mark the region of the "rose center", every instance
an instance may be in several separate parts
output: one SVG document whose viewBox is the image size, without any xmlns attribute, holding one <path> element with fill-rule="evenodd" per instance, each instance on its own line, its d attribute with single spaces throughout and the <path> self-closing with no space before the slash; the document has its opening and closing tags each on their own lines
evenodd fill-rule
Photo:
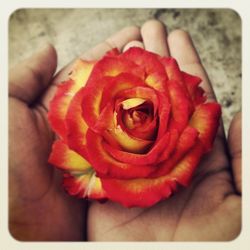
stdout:
<svg viewBox="0 0 250 250">
<path fill-rule="evenodd" d="M 147 100 L 138 98 L 139 100 L 134 101 L 134 104 L 136 103 L 137 105 L 132 105 L 131 101 L 130 99 L 126 100 L 125 106 L 123 103 L 121 112 L 122 112 L 122 120 L 124 124 L 127 128 L 132 129 L 137 128 L 148 122 L 152 121 L 153 117 L 153 106 L 152 102 Z M 130 103 L 130 106 L 127 104 Z"/>
</svg>

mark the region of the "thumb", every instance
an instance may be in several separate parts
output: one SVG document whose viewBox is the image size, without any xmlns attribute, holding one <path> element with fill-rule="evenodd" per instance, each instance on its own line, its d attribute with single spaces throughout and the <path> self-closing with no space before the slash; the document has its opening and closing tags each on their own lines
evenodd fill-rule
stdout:
<svg viewBox="0 0 250 250">
<path fill-rule="evenodd" d="M 55 49 L 52 45 L 48 44 L 44 48 L 40 50 L 29 58 L 23 61 L 17 65 L 9 71 L 9 95 L 12 97 L 17 98 L 29 104 L 35 101 L 38 96 L 46 89 L 56 69 L 57 63 L 57 57 Z"/>
<path fill-rule="evenodd" d="M 241 116 L 241 112 L 240 112 L 236 114 L 231 123 L 229 130 L 228 138 L 229 148 L 231 159 L 233 175 L 236 189 L 240 194 L 242 190 L 241 165 L 242 161 L 242 149 L 241 130 L 242 126 L 241 121 L 242 123 Z"/>
</svg>

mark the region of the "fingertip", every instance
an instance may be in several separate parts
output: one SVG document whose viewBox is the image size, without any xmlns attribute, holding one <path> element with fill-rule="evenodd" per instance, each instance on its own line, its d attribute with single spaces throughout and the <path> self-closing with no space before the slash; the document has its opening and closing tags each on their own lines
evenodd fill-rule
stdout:
<svg viewBox="0 0 250 250">
<path fill-rule="evenodd" d="M 13 97 L 21 100 L 27 103 L 32 103 L 49 85 L 54 74 L 57 66 L 57 54 L 55 49 L 52 44 L 46 43 L 45 45 L 35 52 L 32 56 L 21 62 L 11 69 L 9 73 L 9 95 Z"/>
<path fill-rule="evenodd" d="M 191 37 L 189 33 L 186 31 L 182 29 L 176 29 L 171 32 L 168 36 L 168 42 L 171 56 L 172 56 L 177 59 L 177 61 L 181 64 L 185 64 L 200 63 L 200 59 L 198 54 L 195 48 Z"/>
<path fill-rule="evenodd" d="M 157 29 L 161 29 L 165 30 L 166 28 L 165 24 L 162 22 L 158 20 L 154 19 L 151 19 L 147 21 L 142 25 L 141 30 L 142 33 L 147 32 L 151 30 L 152 32 L 155 28 Z"/>
<path fill-rule="evenodd" d="M 54 48 L 53 44 L 49 43 L 47 43 L 45 47 L 45 50 L 47 50 L 47 54 L 49 55 L 52 60 L 50 61 L 52 62 L 54 67 L 58 66 L 57 65 L 57 53 L 55 47 Z"/>
<path fill-rule="evenodd" d="M 123 29 L 123 32 L 126 33 L 130 34 L 131 37 L 134 37 L 138 39 L 136 40 L 140 40 L 141 38 L 140 26 L 139 28 L 137 25 L 136 25 L 130 25 L 132 26 L 128 26 Z"/>
<path fill-rule="evenodd" d="M 51 75 L 53 75 L 56 70 L 57 66 L 57 53 L 55 48 L 51 43 L 47 42 L 37 53 L 39 55 L 34 55 L 34 57 L 38 56 L 40 58 L 41 62 L 42 63 L 46 63 L 48 70 L 52 71 L 51 72 Z"/>
<path fill-rule="evenodd" d="M 173 38 L 175 41 L 176 37 L 177 39 L 181 38 L 182 40 L 186 40 L 186 41 L 191 39 L 189 33 L 183 29 L 176 29 L 174 30 L 169 33 L 168 39 L 170 42 Z"/>
<path fill-rule="evenodd" d="M 145 47 L 145 49 L 151 52 L 159 54 L 161 56 L 169 56 L 169 51 L 167 41 L 167 29 L 164 23 L 158 20 L 152 19 L 148 21 L 147 21 L 142 25 L 141 30 L 142 37 Z"/>
</svg>

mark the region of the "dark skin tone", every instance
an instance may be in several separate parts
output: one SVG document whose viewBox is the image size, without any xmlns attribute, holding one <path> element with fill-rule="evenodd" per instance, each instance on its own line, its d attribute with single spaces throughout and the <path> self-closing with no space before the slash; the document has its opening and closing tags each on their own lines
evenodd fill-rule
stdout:
<svg viewBox="0 0 250 250">
<path fill-rule="evenodd" d="M 20 64 L 10 71 L 9 102 L 9 189 L 10 193 L 9 206 L 9 226 L 11 234 L 18 240 L 41 240 L 74 241 L 84 240 L 119 241 L 192 240 L 198 241 L 207 240 L 232 240 L 240 233 L 241 223 L 241 114 L 236 115 L 230 126 L 228 142 L 226 141 L 221 123 L 212 151 L 204 157 L 197 170 L 191 184 L 188 188 L 181 188 L 177 194 L 166 200 L 150 208 L 136 208 L 128 209 L 112 202 L 107 202 L 103 204 L 76 199 L 67 195 L 60 186 L 62 173 L 46 163 L 55 137 L 47 122 L 47 113 L 48 105 L 56 90 L 55 85 L 67 77 L 71 64 L 66 67 L 54 77 L 56 65 L 56 53 L 52 46 L 47 47 Z M 82 56 L 86 60 L 97 60 L 112 47 L 117 47 L 121 51 L 125 50 L 132 46 L 143 47 L 148 50 L 164 56 L 172 56 L 176 58 L 182 70 L 200 76 L 203 80 L 202 84 L 207 93 L 210 100 L 215 99 L 211 85 L 192 43 L 190 36 L 186 32 L 179 30 L 174 31 L 168 35 L 163 24 L 157 21 L 152 20 L 145 23 L 141 29 L 134 27 L 125 28 Z"/>
</svg>

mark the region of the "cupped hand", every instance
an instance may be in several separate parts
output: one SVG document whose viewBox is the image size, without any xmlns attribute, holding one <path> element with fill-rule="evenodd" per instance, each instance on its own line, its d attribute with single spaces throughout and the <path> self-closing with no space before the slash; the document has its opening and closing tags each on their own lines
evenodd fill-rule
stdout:
<svg viewBox="0 0 250 250">
<path fill-rule="evenodd" d="M 70 64 L 61 71 L 54 78 L 57 62 L 56 53 L 53 47 L 49 45 L 42 50 L 10 70 L 9 75 L 9 229 L 12 236 L 19 240 L 53 240 L 57 241 L 64 240 L 85 240 L 86 236 L 86 213 L 87 205 L 86 201 L 73 198 L 66 194 L 61 186 L 61 173 L 53 167 L 48 164 L 48 159 L 52 143 L 54 139 L 54 135 L 47 121 L 47 112 L 50 100 L 55 93 L 57 84 L 66 78 L 72 64 Z M 128 27 L 115 34 L 83 55 L 82 58 L 89 60 L 98 60 L 111 48 L 116 47 L 120 50 L 130 41 L 140 39 L 140 30 L 136 27 Z"/>
<path fill-rule="evenodd" d="M 230 156 L 228 153 L 227 142 L 224 135 L 222 122 L 221 122 L 212 151 L 204 157 L 197 170 L 191 184 L 188 188 L 182 189 L 172 197 L 149 208 L 124 208 L 120 205 L 110 202 L 103 204 L 96 202 L 92 202 L 89 206 L 88 215 L 87 234 L 89 240 L 108 241 L 221 241 L 232 240 L 240 233 L 241 225 L 241 118 L 238 114 L 233 121 L 229 133 L 229 142 Z M 143 41 L 132 41 L 125 46 L 125 50 L 132 46 L 137 46 L 156 53 L 162 56 L 171 56 L 177 59 L 179 65 L 182 70 L 193 75 L 197 75 L 203 80 L 202 85 L 210 101 L 215 99 L 214 91 L 188 33 L 181 30 L 175 30 L 168 35 L 163 24 L 154 20 L 145 23 L 142 27 L 141 32 Z"/>
<path fill-rule="evenodd" d="M 241 143 L 240 139 L 241 119 L 239 115 L 233 120 L 229 133 L 229 141 L 230 157 L 228 154 L 227 145 L 223 130 L 222 123 L 215 141 L 213 150 L 205 157 L 197 170 L 192 183 L 188 188 L 180 190 L 177 194 L 153 207 L 144 209 L 134 208 L 130 209 L 124 208 L 117 204 L 110 202 L 103 204 L 75 199 L 67 195 L 60 186 L 61 178 L 61 173 L 49 166 L 47 162 L 54 136 L 47 122 L 47 111 L 49 102 L 55 93 L 56 89 L 55 85 L 65 79 L 70 70 L 71 64 L 66 67 L 53 78 L 56 66 L 56 54 L 53 47 L 49 46 L 10 71 L 9 132 L 9 190 L 10 194 L 9 205 L 9 226 L 11 234 L 18 240 L 95 240 L 108 241 L 187 240 L 231 240 L 240 233 L 241 209 Z M 132 46 L 139 46 L 163 56 L 172 56 L 176 58 L 182 70 L 192 74 L 200 76 L 203 80 L 203 87 L 206 91 L 209 98 L 214 99 L 212 87 L 204 70 L 190 38 L 186 32 L 178 30 L 174 31 L 167 36 L 165 27 L 159 21 L 149 21 L 143 25 L 141 31 L 135 27 L 125 28 L 83 55 L 85 60 L 96 60 L 113 47 L 117 47 L 120 50 L 125 50 Z"/>
</svg>

